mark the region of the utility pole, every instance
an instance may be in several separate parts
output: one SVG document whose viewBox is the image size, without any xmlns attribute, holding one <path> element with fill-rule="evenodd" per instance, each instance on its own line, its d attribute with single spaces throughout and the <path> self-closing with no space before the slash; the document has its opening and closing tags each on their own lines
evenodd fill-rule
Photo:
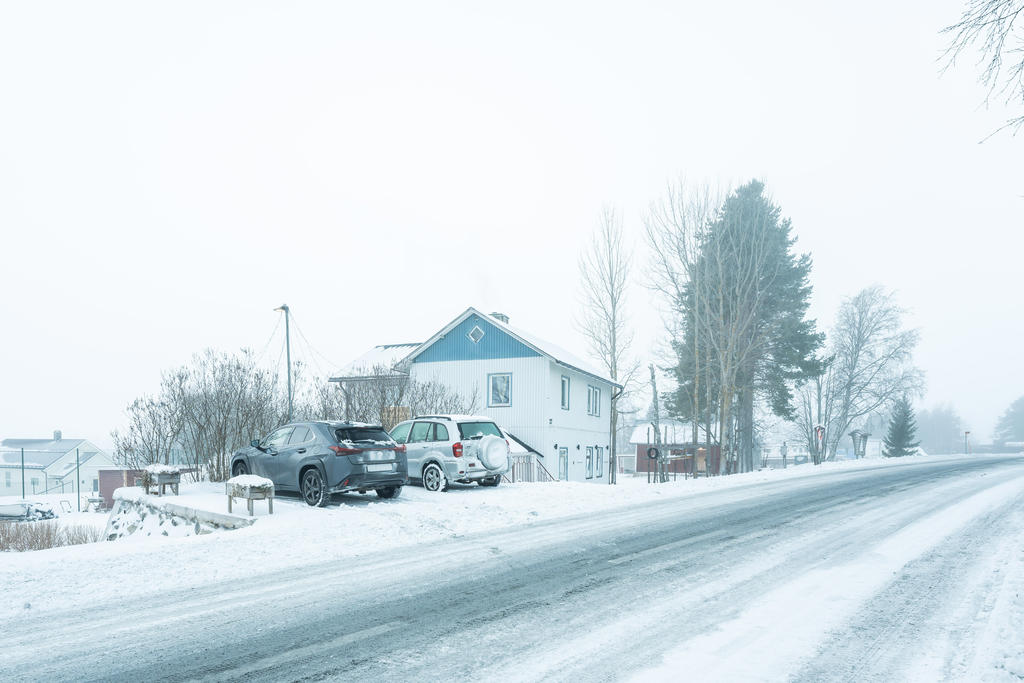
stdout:
<svg viewBox="0 0 1024 683">
<path fill-rule="evenodd" d="M 79 448 L 76 448 L 76 484 L 78 508 L 78 512 L 81 512 L 81 503 L 80 486 L 81 482 L 80 475 L 80 459 Z"/>
<path fill-rule="evenodd" d="M 663 470 L 663 456 L 661 448 L 660 408 L 656 382 L 656 374 L 654 365 L 650 364 L 649 366 L 653 399 L 653 412 L 654 412 L 652 425 L 654 429 L 654 439 L 655 447 L 658 451 L 658 456 L 656 459 L 656 466 L 658 471 L 656 479 L 658 483 L 663 483 L 667 478 Z"/>
<path fill-rule="evenodd" d="M 290 347 L 289 308 L 287 304 L 281 304 L 283 305 L 273 310 L 278 311 L 283 311 L 285 315 L 286 329 L 286 351 L 287 373 L 288 412 L 288 422 L 292 422 L 293 408 L 292 381 L 291 376 Z"/>
<path fill-rule="evenodd" d="M 965 431 L 964 443 L 965 445 L 965 455 L 969 455 L 970 454 L 969 449 L 969 442 L 968 438 L 970 433 L 970 431 Z"/>
<path fill-rule="evenodd" d="M 24 452 L 24 448 L 21 448 L 21 477 L 22 497 L 23 501 L 26 495 L 25 488 L 25 467 Z"/>
</svg>

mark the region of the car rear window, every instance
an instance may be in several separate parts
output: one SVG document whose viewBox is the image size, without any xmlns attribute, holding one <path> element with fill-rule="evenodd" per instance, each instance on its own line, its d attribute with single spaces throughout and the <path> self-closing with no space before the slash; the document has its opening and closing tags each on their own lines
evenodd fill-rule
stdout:
<svg viewBox="0 0 1024 683">
<path fill-rule="evenodd" d="M 460 434 L 462 439 L 472 439 L 481 438 L 486 435 L 491 435 L 503 437 L 502 433 L 495 423 L 491 422 L 465 422 L 458 425 Z"/>
<path fill-rule="evenodd" d="M 336 437 L 339 442 L 344 442 L 346 441 L 355 443 L 362 442 L 386 442 L 390 443 L 392 440 L 388 433 L 381 428 L 371 427 L 351 427 L 349 428 L 339 428 L 335 430 Z"/>
</svg>

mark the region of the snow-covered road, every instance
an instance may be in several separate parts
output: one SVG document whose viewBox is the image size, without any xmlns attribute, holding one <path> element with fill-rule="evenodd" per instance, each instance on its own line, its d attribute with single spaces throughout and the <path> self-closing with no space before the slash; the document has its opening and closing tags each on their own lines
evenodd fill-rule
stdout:
<svg viewBox="0 0 1024 683">
<path fill-rule="evenodd" d="M 968 460 L 936 459 L 876 468 L 851 469 L 661 499 L 476 532 L 349 557 L 319 558 L 266 568 L 226 567 L 219 579 L 205 567 L 194 567 L 202 582 L 189 581 L 190 566 L 163 562 L 147 595 L 133 575 L 117 598 L 116 559 L 85 549 L 80 590 L 96 586 L 96 604 L 86 610 L 78 599 L 40 609 L 0 608 L 0 670 L 5 680 L 111 680 L 252 679 L 275 680 L 620 680 L 787 680 L 1014 680 L 1024 674 L 1024 458 L 981 457 Z M 182 549 L 211 542 L 208 538 L 175 540 Z M 126 559 L 126 571 L 146 566 Z M 38 595 L 44 584 L 24 583 Z"/>
</svg>

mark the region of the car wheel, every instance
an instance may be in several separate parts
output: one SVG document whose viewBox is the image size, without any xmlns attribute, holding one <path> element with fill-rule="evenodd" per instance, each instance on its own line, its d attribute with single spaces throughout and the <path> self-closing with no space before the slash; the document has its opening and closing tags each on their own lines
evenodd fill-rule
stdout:
<svg viewBox="0 0 1024 683">
<path fill-rule="evenodd" d="M 394 486 L 390 487 L 385 487 L 376 489 L 377 496 L 383 499 L 392 499 L 396 498 L 400 495 L 402 487 L 400 486 Z"/>
<path fill-rule="evenodd" d="M 308 505 L 312 506 L 321 507 L 325 506 L 329 498 L 323 476 L 318 469 L 314 467 L 307 470 L 303 473 L 300 485 L 300 490 L 303 498 Z"/>
<path fill-rule="evenodd" d="M 422 475 L 422 479 L 423 487 L 428 491 L 434 492 L 445 491 L 448 489 L 448 481 L 442 469 L 435 463 L 431 463 L 424 468 Z"/>
<path fill-rule="evenodd" d="M 248 466 L 242 461 L 238 461 L 240 462 L 236 462 L 232 470 L 232 476 L 237 476 L 249 474 Z"/>
</svg>

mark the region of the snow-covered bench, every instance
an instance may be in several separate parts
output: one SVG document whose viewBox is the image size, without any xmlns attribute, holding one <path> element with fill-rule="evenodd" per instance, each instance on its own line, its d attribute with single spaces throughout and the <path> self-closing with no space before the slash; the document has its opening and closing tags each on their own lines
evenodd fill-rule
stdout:
<svg viewBox="0 0 1024 683">
<path fill-rule="evenodd" d="M 228 513 L 232 512 L 233 499 L 237 497 L 246 499 L 248 514 L 253 517 L 253 500 L 267 500 L 269 514 L 273 514 L 274 485 L 271 480 L 254 475 L 246 474 L 233 477 L 226 482 L 226 493 L 228 497 Z"/>
<path fill-rule="evenodd" d="M 177 467 L 160 464 L 152 464 L 145 467 L 143 479 L 143 485 L 148 496 L 150 486 L 155 486 L 158 496 L 162 496 L 166 491 L 166 487 L 170 486 L 175 495 L 179 495 L 180 471 Z"/>
</svg>

